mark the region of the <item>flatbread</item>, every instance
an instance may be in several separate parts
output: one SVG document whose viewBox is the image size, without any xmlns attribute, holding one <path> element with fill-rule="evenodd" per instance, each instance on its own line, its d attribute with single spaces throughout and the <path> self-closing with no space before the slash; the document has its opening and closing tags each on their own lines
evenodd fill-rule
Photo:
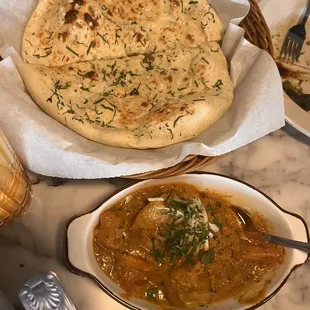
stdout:
<svg viewBox="0 0 310 310">
<path fill-rule="evenodd" d="M 50 66 L 59 66 L 80 61 L 117 58 L 140 54 L 148 54 L 177 48 L 178 46 L 195 47 L 203 45 L 207 42 L 222 40 L 223 28 L 221 22 L 215 12 L 206 0 L 117 0 L 113 1 L 105 0 L 40 0 L 32 16 L 27 25 L 22 42 L 22 56 L 25 62 Z"/>
<path fill-rule="evenodd" d="M 97 60 L 89 62 L 80 62 L 52 68 L 40 65 L 20 64 L 18 68 L 29 93 L 37 104 L 49 115 L 63 124 L 81 135 L 94 141 L 113 146 L 144 149 L 162 147 L 194 138 L 214 124 L 226 111 L 233 102 L 233 85 L 230 79 L 225 58 L 217 42 L 210 42 L 198 48 L 179 47 L 173 50 L 145 55 L 141 55 L 109 60 Z"/>
</svg>

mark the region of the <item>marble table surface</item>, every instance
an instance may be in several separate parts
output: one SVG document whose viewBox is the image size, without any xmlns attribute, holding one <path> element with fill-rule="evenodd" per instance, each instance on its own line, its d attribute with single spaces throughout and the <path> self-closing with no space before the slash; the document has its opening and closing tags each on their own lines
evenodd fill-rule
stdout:
<svg viewBox="0 0 310 310">
<path fill-rule="evenodd" d="M 24 216 L 10 225 L 0 229 L 0 288 L 6 295 L 16 309 L 22 309 L 18 299 L 18 293 L 25 281 L 40 272 L 52 270 L 56 272 L 64 283 L 78 310 L 117 310 L 123 308 L 107 296 L 94 284 L 89 280 L 70 273 L 62 263 L 62 252 L 64 229 L 67 220 L 74 215 L 90 209 L 122 185 L 126 184 L 129 180 L 119 179 L 83 180 L 61 180 L 30 174 L 33 184 L 33 198 L 32 205 Z M 310 139 L 297 132 L 287 124 L 286 127 L 230 154 L 203 170 L 229 175 L 250 183 L 266 193 L 285 209 L 301 214 L 310 225 Z M 294 272 L 287 283 L 277 295 L 260 309 L 269 310 L 306 310 L 310 309 L 310 263 Z"/>
</svg>

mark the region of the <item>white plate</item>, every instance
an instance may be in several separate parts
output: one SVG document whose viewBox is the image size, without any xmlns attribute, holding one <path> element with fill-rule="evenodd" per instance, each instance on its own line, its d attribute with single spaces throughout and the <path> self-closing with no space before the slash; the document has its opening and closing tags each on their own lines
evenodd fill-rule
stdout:
<svg viewBox="0 0 310 310">
<path fill-rule="evenodd" d="M 284 237 L 301 241 L 309 242 L 309 236 L 307 227 L 304 220 L 300 216 L 286 211 L 281 208 L 267 196 L 261 192 L 247 184 L 228 177 L 210 173 L 195 173 L 162 179 L 152 180 L 148 180 L 127 185 L 98 205 L 95 209 L 84 214 L 75 216 L 68 222 L 65 238 L 65 249 L 64 256 L 66 265 L 69 270 L 77 274 L 88 278 L 92 280 L 107 294 L 122 305 L 132 310 L 160 310 L 157 306 L 148 303 L 137 299 L 125 300 L 123 296 L 125 292 L 110 279 L 100 268 L 96 261 L 93 251 L 93 232 L 94 228 L 99 222 L 99 217 L 102 211 L 112 206 L 118 201 L 130 194 L 145 187 L 174 182 L 183 182 L 216 191 L 224 195 L 229 195 L 232 203 L 246 208 L 250 211 L 257 211 L 264 214 L 273 229 L 274 234 Z M 284 263 L 268 287 L 266 293 L 266 298 L 262 301 L 254 305 L 242 305 L 231 299 L 225 301 L 214 306 L 204 307 L 200 307 L 199 310 L 246 310 L 255 309 L 261 306 L 276 294 L 285 283 L 292 272 L 308 260 L 308 255 L 298 250 L 286 248 L 286 255 Z M 179 310 L 181 308 L 172 308 Z"/>
<path fill-rule="evenodd" d="M 307 3 L 307 0 L 260 0 L 258 3 L 269 27 L 273 38 L 273 42 L 275 49 L 275 58 L 277 59 L 280 54 L 281 47 L 287 31 L 293 25 L 297 24 Z M 304 134 L 310 137 L 310 112 L 306 112 L 285 94 L 284 93 L 285 116 L 288 123 Z M 307 37 L 302 50 L 302 54 L 298 63 L 292 66 L 288 66 L 293 70 L 296 70 L 304 72 L 306 77 L 310 78 L 310 18 L 306 26 Z M 310 94 L 310 82 L 303 82 L 302 86 L 304 93 Z M 309 40 L 309 44 L 305 43 Z"/>
</svg>

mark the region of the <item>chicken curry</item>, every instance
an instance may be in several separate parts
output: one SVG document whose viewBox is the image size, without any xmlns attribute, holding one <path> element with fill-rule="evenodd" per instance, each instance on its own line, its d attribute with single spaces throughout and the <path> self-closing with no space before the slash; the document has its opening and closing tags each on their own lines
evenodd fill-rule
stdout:
<svg viewBox="0 0 310 310">
<path fill-rule="evenodd" d="M 126 297 L 144 299 L 157 304 L 162 307 L 191 307 L 207 306 L 231 298 L 237 299 L 241 303 L 253 303 L 263 299 L 266 288 L 284 259 L 285 251 L 282 246 L 268 243 L 257 235 L 245 231 L 239 218 L 232 208 L 227 197 L 183 183 L 171 183 L 141 189 L 129 195 L 101 213 L 99 223 L 94 232 L 94 251 L 96 259 L 102 270 L 118 284 L 126 293 Z M 251 214 L 252 222 L 263 232 L 268 230 L 267 224 L 261 215 Z"/>
</svg>

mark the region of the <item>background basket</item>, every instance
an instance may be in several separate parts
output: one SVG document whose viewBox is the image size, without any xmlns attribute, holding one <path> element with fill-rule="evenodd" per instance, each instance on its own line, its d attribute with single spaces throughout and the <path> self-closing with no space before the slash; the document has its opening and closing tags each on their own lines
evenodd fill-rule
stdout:
<svg viewBox="0 0 310 310">
<path fill-rule="evenodd" d="M 273 58 L 274 53 L 272 41 L 269 29 L 267 25 L 259 7 L 255 0 L 249 0 L 250 4 L 250 11 L 240 24 L 240 25 L 245 31 L 245 38 L 250 42 L 260 48 L 267 51 Z M 178 175 L 195 171 L 218 160 L 221 156 L 214 157 L 190 155 L 186 157 L 183 161 L 176 165 L 168 168 L 135 175 L 127 176 L 124 178 L 139 179 L 161 178 Z"/>
</svg>

